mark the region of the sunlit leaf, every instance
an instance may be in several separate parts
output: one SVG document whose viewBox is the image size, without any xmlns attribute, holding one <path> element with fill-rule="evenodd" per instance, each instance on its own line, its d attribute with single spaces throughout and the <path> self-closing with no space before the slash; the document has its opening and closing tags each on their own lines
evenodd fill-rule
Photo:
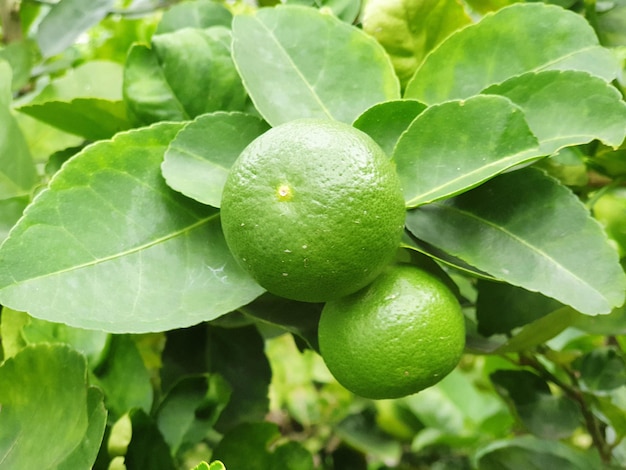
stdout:
<svg viewBox="0 0 626 470">
<path fill-rule="evenodd" d="M 87 3 L 82 0 L 61 0 L 53 5 L 51 9 L 42 20 L 37 30 L 37 41 L 44 57 L 49 57 L 61 53 L 68 47 L 85 31 L 100 21 L 115 4 L 115 0 L 93 0 Z"/>
<path fill-rule="evenodd" d="M 201 116 L 187 125 L 170 144 L 165 154 L 162 170 L 168 186 L 200 202 L 216 207 L 220 207 L 222 190 L 231 166 L 245 147 L 254 139 L 270 128 L 258 117 L 240 113 L 218 112 Z"/>
<path fill-rule="evenodd" d="M 0 59 L 0 129 L 3 129 L 0 133 L 0 200 L 28 194 L 38 180 L 37 174 L 26 142 L 10 110 L 12 98 L 11 87 L 11 80 L 12 74 L 9 65 Z"/>
<path fill-rule="evenodd" d="M 167 146 L 183 124 L 163 124 L 120 134 L 110 141 L 103 141 L 89 147 L 69 161 L 53 179 L 48 190 L 40 193 L 0 250 L 3 268 L 0 274 L 0 298 L 4 304 L 46 320 L 66 323 L 76 327 L 98 329 L 113 332 L 147 332 L 185 326 L 212 319 L 248 303 L 263 291 L 235 262 L 225 244 L 216 211 L 178 195 L 164 183 L 160 167 Z"/>
<path fill-rule="evenodd" d="M 561 148 L 586 143 L 597 138 L 608 145 L 618 147 L 626 136 L 626 104 L 617 90 L 600 78 L 578 71 L 551 71 L 527 73 L 508 80 L 503 83 L 489 87 L 483 93 L 500 95 L 508 98 L 521 108 L 530 128 L 537 138 L 540 144 L 538 155 L 549 155 Z"/>
<path fill-rule="evenodd" d="M 27 347 L 0 365 L 0 402 L 2 406 L 0 417 L 0 469 L 5 470 L 53 469 L 70 457 L 74 451 L 87 456 L 89 468 L 95 459 L 99 445 L 98 440 L 90 443 L 79 452 L 77 447 L 85 445 L 84 438 L 87 432 L 102 436 L 105 422 L 102 418 L 101 394 L 92 395 L 90 401 L 85 358 L 67 346 L 43 344 Z M 90 419 L 94 419 L 97 428 L 90 428 Z M 99 413 L 93 414 L 94 409 L 100 409 Z"/>
<path fill-rule="evenodd" d="M 233 21 L 233 57 L 249 94 L 260 113 L 273 126 L 299 118 L 314 118 L 333 119 L 351 124 L 366 109 L 379 102 L 399 98 L 399 85 L 389 60 L 381 46 L 360 30 L 341 21 L 331 15 L 325 15 L 314 9 L 296 6 L 279 6 L 271 9 L 260 9 L 253 14 L 236 16 Z"/>
<path fill-rule="evenodd" d="M 392 155 L 395 146 L 402 133 L 409 127 L 411 123 L 427 106 L 415 100 L 391 100 L 375 105 L 368 109 L 355 120 L 353 126 L 361 130 L 369 135 L 378 143 L 388 156 Z"/>
<path fill-rule="evenodd" d="M 605 234 L 578 199 L 567 189 L 539 170 L 526 169 L 502 175 L 465 194 L 440 202 L 426 205 L 407 213 L 407 226 L 415 236 L 502 280 L 529 290 L 542 293 L 587 314 L 609 313 L 613 307 L 623 304 L 626 282 L 626 278 L 617 258 L 617 253 L 608 243 Z"/>
<path fill-rule="evenodd" d="M 486 16 L 479 22 L 458 31 L 447 38 L 427 57 L 408 84 L 405 97 L 414 98 L 430 105 L 452 99 L 468 98 L 489 86 L 523 73 L 544 70 L 582 70 L 598 75 L 608 81 L 616 77 L 619 67 L 615 58 L 610 51 L 599 46 L 598 39 L 589 23 L 580 15 L 553 5 L 546 5 L 542 3 L 518 3 Z"/>
<path fill-rule="evenodd" d="M 527 160 L 530 152 L 537 147 L 537 140 L 530 130 L 520 109 L 507 99 L 499 97 L 476 96 L 464 101 L 452 101 L 430 107 L 419 115 L 401 136 L 394 150 L 393 155 L 402 184 L 407 207 L 413 207 L 462 192 L 477 185 L 509 168 Z"/>
<path fill-rule="evenodd" d="M 164 12 L 156 30 L 155 34 L 161 34 L 171 32 L 185 28 L 194 28 L 201 29 L 208 28 L 212 26 L 221 26 L 230 27 L 232 20 L 232 14 L 224 5 L 212 0 L 196 0 L 189 2 L 183 2 L 177 3 Z"/>
<path fill-rule="evenodd" d="M 163 120 L 179 121 L 197 117 L 202 114 L 220 110 L 242 110 L 246 103 L 246 94 L 231 58 L 230 46 L 231 40 L 230 31 L 221 25 L 205 29 L 187 28 L 169 33 L 153 36 L 151 48 L 139 43 L 130 50 L 124 73 L 124 94 L 131 116 L 139 123 L 147 124 Z"/>
<path fill-rule="evenodd" d="M 390 56 L 397 74 L 401 81 L 405 86 L 423 60 L 427 53 L 453 32 L 470 23 L 471 21 L 462 4 L 455 0 L 393 0 L 368 0 L 365 4 L 362 16 L 363 30 L 373 36 L 383 45 Z"/>
</svg>

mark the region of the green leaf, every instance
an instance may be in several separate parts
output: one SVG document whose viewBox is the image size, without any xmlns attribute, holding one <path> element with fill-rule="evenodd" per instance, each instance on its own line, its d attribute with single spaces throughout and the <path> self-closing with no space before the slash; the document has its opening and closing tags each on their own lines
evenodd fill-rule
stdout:
<svg viewBox="0 0 626 470">
<path fill-rule="evenodd" d="M 399 98 L 399 85 L 389 60 L 381 46 L 360 30 L 339 20 L 331 15 L 325 15 L 314 9 L 296 6 L 279 6 L 274 8 L 261 9 L 250 15 L 237 15 L 233 21 L 233 57 L 249 94 L 262 116 L 273 126 L 300 118 L 312 118 L 333 119 L 351 124 L 357 116 L 376 103 Z"/>
<path fill-rule="evenodd" d="M 122 67 L 114 62 L 104 61 L 89 61 L 74 69 L 70 69 L 63 77 L 53 81 L 29 102 L 18 108 L 21 112 L 67 132 L 82 136 L 92 140 L 96 140 L 108 138 L 120 131 L 128 129 L 130 125 L 126 115 L 126 109 L 122 99 Z"/>
<path fill-rule="evenodd" d="M 0 200 L 28 194 L 38 180 L 37 174 L 26 142 L 11 112 L 12 95 L 10 86 L 12 74 L 9 65 L 0 59 L 0 127 L 1 131 L 0 136 Z"/>
<path fill-rule="evenodd" d="M 66 48 L 73 44 L 78 37 L 85 31 L 99 22 L 115 4 L 115 0 L 93 0 L 87 3 L 82 0 L 61 0 L 55 4 L 41 22 L 37 30 L 37 41 L 44 57 L 47 58 L 63 52 Z"/>
<path fill-rule="evenodd" d="M 94 372 L 97 385 L 101 387 L 106 394 L 107 406 L 114 420 L 133 409 L 141 409 L 147 412 L 151 410 L 154 395 L 149 373 L 131 336 L 127 335 L 112 335 L 107 356 L 104 361 Z"/>
<path fill-rule="evenodd" d="M 0 333 L 2 352 L 0 356 L 0 360 L 9 358 L 16 354 L 27 345 L 22 335 L 22 328 L 29 323 L 30 318 L 26 313 L 16 311 L 3 306 L 0 317 Z"/>
<path fill-rule="evenodd" d="M 93 387 L 89 387 L 87 391 L 87 402 L 88 428 L 81 442 L 54 470 L 75 470 L 81 468 L 90 468 L 96 459 L 105 431 L 107 416 L 107 411 L 104 405 L 102 392 L 97 388 Z"/>
<path fill-rule="evenodd" d="M 119 134 L 113 140 L 100 142 L 88 147 L 65 164 L 52 180 L 48 189 L 40 193 L 1 248 L 0 297 L 2 303 L 49 321 L 66 323 L 75 327 L 116 332 L 147 332 L 187 326 L 220 316 L 250 302 L 264 291 L 237 265 L 226 247 L 216 211 L 178 195 L 164 183 L 160 168 L 166 147 L 183 124 L 165 123 L 151 127 Z"/>
<path fill-rule="evenodd" d="M 355 120 L 353 126 L 368 134 L 378 143 L 388 156 L 391 156 L 398 140 L 402 134 L 410 125 L 413 120 L 427 107 L 423 104 L 414 100 L 391 100 L 375 105 L 368 109 Z"/>
<path fill-rule="evenodd" d="M 489 87 L 483 93 L 500 95 L 508 98 L 522 109 L 530 128 L 540 143 L 538 155 L 549 155 L 564 147 L 582 144 L 598 139 L 607 144 L 617 148 L 626 136 L 626 105 L 617 90 L 600 78 L 590 75 L 586 72 L 549 70 L 549 71 L 527 73 L 510 79 L 500 84 Z"/>
<path fill-rule="evenodd" d="M 580 201 L 567 189 L 541 171 L 530 168 L 501 175 L 469 192 L 448 200 L 423 206 L 407 213 L 407 227 L 417 237 L 508 283 L 547 295 L 586 314 L 610 313 L 612 307 L 623 304 L 626 278 L 618 261 L 616 252 L 608 243 L 605 234 Z"/>
<path fill-rule="evenodd" d="M 597 453 L 589 450 L 579 450 L 557 441 L 549 441 L 531 436 L 523 436 L 512 439 L 491 442 L 476 453 L 475 466 L 481 470 L 544 470 L 549 468 L 575 470 L 600 470 L 604 468 L 601 463 Z"/>
<path fill-rule="evenodd" d="M 269 129 L 266 123 L 257 117 L 237 112 L 228 113 L 218 112 L 201 116 L 184 127 L 170 144 L 165 154 L 162 170 L 168 186 L 200 202 L 216 207 L 220 207 L 222 190 L 231 166 L 245 147 L 254 139 Z"/>
<path fill-rule="evenodd" d="M 362 413 L 349 415 L 338 424 L 335 429 L 335 433 L 352 448 L 374 456 L 378 459 L 388 462 L 399 462 L 402 452 L 401 443 L 387 435 L 379 429 L 372 414 L 366 410 Z"/>
<path fill-rule="evenodd" d="M 100 394 L 90 396 L 85 358 L 67 346 L 42 344 L 25 348 L 0 366 L 0 402 L 2 406 L 0 417 L 0 469 L 5 470 L 55 469 L 75 452 L 89 458 L 89 468 L 95 459 L 100 444 L 97 440 L 78 450 L 79 446 L 85 446 L 84 438 L 87 432 L 102 436 L 104 429 Z M 94 410 L 99 408 L 101 412 L 94 414 Z"/>
<path fill-rule="evenodd" d="M 469 377 L 459 371 L 455 370 L 436 385 L 404 399 L 412 412 L 424 424 L 424 429 L 415 435 L 411 447 L 413 451 L 418 451 L 428 446 L 453 442 L 463 442 L 467 443 L 475 442 L 476 436 L 480 434 L 483 426 L 492 418 L 501 414 L 506 408 L 497 396 L 485 393 L 472 382 Z"/>
<path fill-rule="evenodd" d="M 562 307 L 561 303 L 537 292 L 533 292 L 508 284 L 478 280 L 477 286 L 478 294 L 476 306 L 476 317 L 478 324 L 478 332 L 485 336 L 508 333 L 515 328 L 528 324 Z"/>
<path fill-rule="evenodd" d="M 28 196 L 20 196 L 22 197 L 17 197 L 5 199 L 0 199 L 0 243 L 7 237 L 10 230 L 15 224 L 21 216 L 25 208 L 28 204 L 30 202 Z"/>
<path fill-rule="evenodd" d="M 48 342 L 66 344 L 86 356 L 91 370 L 100 363 L 107 351 L 109 345 L 110 335 L 101 331 L 73 328 L 67 325 L 60 323 L 54 323 L 34 318 L 30 318 L 29 323 L 22 328 L 22 335 L 27 344 L 31 344 Z"/>
<path fill-rule="evenodd" d="M 471 22 L 461 3 L 454 0 L 441 1 L 437 0 L 403 0 L 391 2 L 387 0 L 368 0 L 365 5 L 362 15 L 363 30 L 377 39 L 383 46 L 391 58 L 396 72 L 402 84 L 405 86 L 427 54 L 450 34 Z"/>
<path fill-rule="evenodd" d="M 135 45 L 129 53 L 124 74 L 124 94 L 130 113 L 138 123 L 147 124 L 163 120 L 178 121 L 196 117 L 202 114 L 220 110 L 242 110 L 246 103 L 246 94 L 231 57 L 230 45 L 231 39 L 229 30 L 219 25 L 205 30 L 187 28 L 170 33 L 153 36 L 151 49 L 141 44 Z"/>
<path fill-rule="evenodd" d="M 405 97 L 417 99 L 427 104 L 439 103 L 447 100 L 468 98 L 489 86 L 527 72 L 547 70 L 582 70 L 599 76 L 609 81 L 616 77 L 619 67 L 613 54 L 600 46 L 594 31 L 586 20 L 580 15 L 556 6 L 538 3 L 512 5 L 486 16 L 478 23 L 457 31 L 440 44 L 424 61 L 407 86 Z"/>
<path fill-rule="evenodd" d="M 393 155 L 402 184 L 407 207 L 413 207 L 459 193 L 476 186 L 499 173 L 528 159 L 529 152 L 537 147 L 536 139 L 530 130 L 520 109 L 507 99 L 499 97 L 476 96 L 462 101 L 452 101 L 430 107 L 419 115 L 402 135 L 395 148 Z"/>
<path fill-rule="evenodd" d="M 169 390 L 156 411 L 156 423 L 169 447 L 172 455 L 178 455 L 188 450 L 204 439 L 212 428 L 229 399 L 230 395 L 230 388 L 227 382 L 218 375 L 204 374 L 184 377 Z"/>
<path fill-rule="evenodd" d="M 268 391 L 271 378 L 271 370 L 264 349 L 264 340 L 254 326 L 240 328 L 222 328 L 208 327 L 207 352 L 211 371 L 219 374 L 225 378 L 232 390 L 230 400 L 220 415 L 215 428 L 222 433 L 243 422 L 263 419 L 268 412 L 269 404 Z"/>
<path fill-rule="evenodd" d="M 314 468 L 312 456 L 302 445 L 294 441 L 275 446 L 276 442 L 280 437 L 280 433 L 276 424 L 267 422 L 251 422 L 241 424 L 226 434 L 215 449 L 212 457 L 224 463 L 228 470 L 313 470 Z"/>
<path fill-rule="evenodd" d="M 129 414 L 132 425 L 132 436 L 125 453 L 124 464 L 126 470 L 140 470 L 144 469 L 159 470 L 175 470 L 176 467 L 170 454 L 168 446 L 158 429 L 156 423 L 144 410 L 137 409 L 131 411 Z"/>
<path fill-rule="evenodd" d="M 192 28 L 203 29 L 215 26 L 219 26 L 230 27 L 232 20 L 232 13 L 223 5 L 211 0 L 194 0 L 196 1 L 184 2 L 175 4 L 170 8 L 164 12 L 156 30 L 155 34 L 162 34 L 172 32 L 186 28 Z"/>
<path fill-rule="evenodd" d="M 202 462 L 192 469 L 193 470 L 227 470 L 223 463 L 219 461 L 214 461 L 209 464 L 205 463 L 207 462 Z"/>
<path fill-rule="evenodd" d="M 215 426 L 218 431 L 223 432 L 244 421 L 263 420 L 268 410 L 268 389 L 271 376 L 271 372 L 267 358 L 264 352 L 264 341 L 254 326 L 238 328 L 223 328 L 202 324 L 191 328 L 168 331 L 161 372 L 161 381 L 164 389 L 171 387 L 184 377 L 192 374 L 216 373 L 223 377 L 230 386 L 232 391 L 229 402 L 221 414 Z"/>
<path fill-rule="evenodd" d="M 315 350 L 319 351 L 317 329 L 320 315 L 324 304 L 300 302 L 265 293 L 250 304 L 242 307 L 239 310 L 252 317 L 280 327 L 292 333 L 297 335 L 306 341 L 309 346 Z"/>
<path fill-rule="evenodd" d="M 580 374 L 580 382 L 584 389 L 593 392 L 606 392 L 626 385 L 626 362 L 622 354 L 614 347 L 606 346 L 597 348 L 587 353 L 576 361 L 575 366 Z"/>
<path fill-rule="evenodd" d="M 526 325 L 517 333 L 496 349 L 496 353 L 502 353 L 517 352 L 529 350 L 553 338 L 574 323 L 579 314 L 569 307 L 563 307 L 552 312 Z"/>
<path fill-rule="evenodd" d="M 25 85 L 29 81 L 32 67 L 35 61 L 36 55 L 36 46 L 32 40 L 19 40 L 10 43 L 3 47 L 0 47 L 0 60 L 6 60 L 13 71 L 11 90 L 15 92 Z"/>
<path fill-rule="evenodd" d="M 525 427 L 536 436 L 547 439 L 561 439 L 569 437 L 580 425 L 580 414 L 577 404 L 566 396 L 555 396 L 551 392 L 548 384 L 538 376 L 528 371 L 522 370 L 499 370 L 489 375 L 497 390 L 514 408 Z"/>
</svg>

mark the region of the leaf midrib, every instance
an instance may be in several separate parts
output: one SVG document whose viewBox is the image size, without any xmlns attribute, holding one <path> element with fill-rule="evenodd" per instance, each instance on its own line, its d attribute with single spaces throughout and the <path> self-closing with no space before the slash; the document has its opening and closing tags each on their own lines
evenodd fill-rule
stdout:
<svg viewBox="0 0 626 470">
<path fill-rule="evenodd" d="M 18 283 L 35 281 L 43 278 L 62 275 L 74 271 L 94 266 L 137 253 L 185 234 L 211 221 L 219 216 L 219 211 L 208 217 L 202 218 L 192 224 L 146 243 L 137 246 L 108 256 L 95 259 L 91 261 L 52 272 L 47 273 L 21 280 L 16 280 L 12 283 L 0 288 L 0 291 Z"/>
<path fill-rule="evenodd" d="M 458 213 L 470 219 L 483 223 L 493 230 L 502 233 L 529 250 L 541 256 L 555 266 L 561 272 L 565 273 L 569 278 L 574 280 L 581 284 L 589 290 L 597 294 L 606 303 L 610 303 L 604 295 L 594 287 L 587 282 L 576 275 L 543 250 L 535 246 L 530 244 L 512 232 L 504 228 L 504 226 L 498 225 L 486 219 L 480 217 L 470 212 L 462 210 L 454 206 L 439 204 L 438 206 L 443 209 Z"/>
</svg>

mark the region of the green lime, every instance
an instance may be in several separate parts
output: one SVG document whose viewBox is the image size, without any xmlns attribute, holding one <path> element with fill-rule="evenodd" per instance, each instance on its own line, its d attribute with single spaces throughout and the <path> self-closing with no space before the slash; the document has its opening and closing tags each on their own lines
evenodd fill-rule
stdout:
<svg viewBox="0 0 626 470">
<path fill-rule="evenodd" d="M 328 120 L 296 120 L 273 128 L 253 141 L 232 166 L 223 191 L 221 207 L 221 221 L 226 241 L 233 255 L 258 283 L 273 294 L 300 301 L 321 302 L 353 293 L 371 282 L 394 257 L 399 244 L 405 217 L 405 207 L 399 179 L 391 161 L 374 141 L 364 133 L 346 124 Z"/>
<path fill-rule="evenodd" d="M 460 305 L 453 293 L 435 276 L 412 265 L 397 265 L 387 269 L 367 287 L 347 297 L 328 302 L 323 309 L 319 325 L 319 345 L 321 353 L 330 371 L 344 387 L 361 396 L 374 399 L 397 398 L 418 392 L 437 383 L 456 367 L 464 350 L 465 340 L 465 324 Z"/>
</svg>

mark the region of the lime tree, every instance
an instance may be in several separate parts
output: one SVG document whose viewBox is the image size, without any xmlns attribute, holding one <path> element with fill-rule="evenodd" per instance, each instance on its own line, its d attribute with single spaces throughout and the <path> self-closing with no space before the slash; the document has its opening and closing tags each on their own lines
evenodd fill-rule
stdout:
<svg viewBox="0 0 626 470">
<path fill-rule="evenodd" d="M 395 256 L 404 225 L 405 209 L 400 183 L 393 164 L 377 144 L 366 134 L 346 124 L 328 120 L 296 120 L 276 127 L 253 141 L 242 153 L 232 167 L 223 191 L 221 206 L 221 221 L 227 244 L 237 260 L 267 291 L 291 299 L 313 302 L 321 302 L 351 294 L 370 283 Z"/>
</svg>

